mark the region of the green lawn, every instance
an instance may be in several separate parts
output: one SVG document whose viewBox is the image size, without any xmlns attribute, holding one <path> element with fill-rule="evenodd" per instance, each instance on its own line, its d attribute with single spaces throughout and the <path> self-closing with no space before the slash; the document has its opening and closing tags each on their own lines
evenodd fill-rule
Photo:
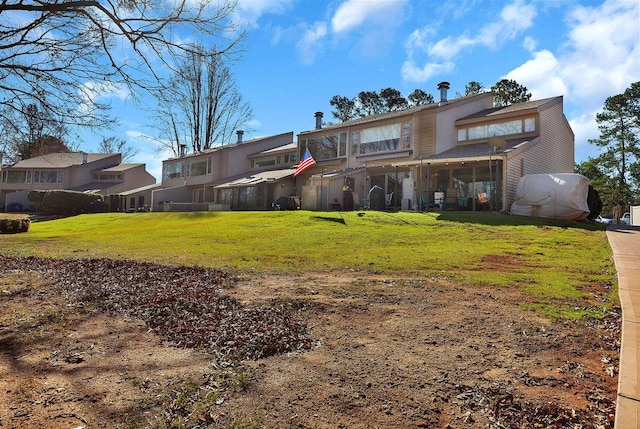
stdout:
<svg viewBox="0 0 640 429">
<path fill-rule="evenodd" d="M 81 258 L 100 257 L 143 260 L 175 265 L 185 264 L 215 267 L 239 273 L 264 272 L 275 273 L 288 272 L 350 270 L 377 273 L 436 277 L 478 286 L 515 287 L 532 297 L 527 305 L 549 315 L 576 317 L 585 314 L 594 314 L 607 310 L 583 305 L 594 286 L 609 285 L 610 299 L 617 303 L 616 280 L 611 251 L 603 228 L 594 224 L 571 222 L 555 222 L 489 213 L 453 212 L 436 213 L 346 212 L 273 211 L 269 212 L 230 212 L 103 214 L 85 215 L 57 220 L 32 223 L 28 233 L 2 236 L 0 252 L 7 254 Z"/>
</svg>

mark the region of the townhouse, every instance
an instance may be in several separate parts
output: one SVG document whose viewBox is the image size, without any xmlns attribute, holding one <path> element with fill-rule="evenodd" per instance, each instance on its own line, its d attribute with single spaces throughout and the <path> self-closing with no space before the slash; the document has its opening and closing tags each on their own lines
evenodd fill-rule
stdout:
<svg viewBox="0 0 640 429">
<path fill-rule="evenodd" d="M 317 164 L 297 177 L 302 178 L 302 208 L 314 210 L 361 208 L 418 210 L 433 207 L 455 210 L 506 210 L 513 201 L 519 178 L 527 174 L 544 173 L 572 173 L 574 169 L 574 135 L 563 112 L 563 98 L 559 96 L 501 107 L 493 107 L 493 94 L 489 92 L 450 100 L 446 97 L 449 83 L 439 83 L 440 102 L 322 127 L 322 112 L 316 112 L 316 128 L 298 135 L 299 155 L 309 149 Z"/>
<path fill-rule="evenodd" d="M 20 161 L 11 165 L 6 164 L 0 165 L 0 207 L 11 208 L 18 211 L 25 210 L 32 210 L 31 204 L 28 199 L 28 193 L 32 190 L 55 190 L 62 189 L 98 193 L 104 195 L 118 195 L 137 188 L 154 185 L 156 181 L 154 177 L 146 171 L 145 164 L 133 163 L 122 163 L 121 154 L 113 153 L 102 153 L 66 152 L 64 153 L 52 153 Z M 125 210 L 125 206 L 119 207 L 116 199 L 115 206 L 110 207 L 112 211 Z M 145 201 L 137 201 L 144 205 Z"/>
</svg>

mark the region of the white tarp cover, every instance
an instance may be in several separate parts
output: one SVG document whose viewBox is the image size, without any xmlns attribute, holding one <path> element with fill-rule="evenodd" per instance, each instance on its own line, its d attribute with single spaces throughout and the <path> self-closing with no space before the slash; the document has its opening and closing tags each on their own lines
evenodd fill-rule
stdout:
<svg viewBox="0 0 640 429">
<path fill-rule="evenodd" d="M 517 186 L 515 199 L 511 207 L 510 213 L 514 215 L 529 216 L 562 220 L 585 220 L 590 211 L 587 202 L 589 179 L 581 175 L 567 173 L 565 174 L 532 174 L 521 177 Z"/>
</svg>

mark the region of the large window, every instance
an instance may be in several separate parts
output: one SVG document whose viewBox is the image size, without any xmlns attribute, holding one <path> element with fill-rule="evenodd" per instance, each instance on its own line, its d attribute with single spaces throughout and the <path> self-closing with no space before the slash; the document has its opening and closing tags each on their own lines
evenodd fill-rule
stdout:
<svg viewBox="0 0 640 429">
<path fill-rule="evenodd" d="M 458 141 L 462 141 L 487 138 L 495 136 L 502 136 L 522 134 L 523 130 L 527 133 L 536 131 L 536 123 L 535 118 L 526 118 L 523 120 L 521 119 L 501 122 L 492 124 L 487 124 L 468 127 L 458 128 Z"/>
<path fill-rule="evenodd" d="M 333 159 L 346 156 L 347 132 L 341 132 L 339 133 L 331 134 L 307 139 L 303 140 L 301 149 L 303 153 L 307 147 L 316 161 L 328 159 Z"/>
<path fill-rule="evenodd" d="M 360 131 L 360 154 L 368 154 L 380 152 L 396 151 L 400 149 L 401 124 L 394 124 L 372 128 L 371 128 Z"/>
<path fill-rule="evenodd" d="M 2 172 L 2 183 L 31 183 L 31 171 L 23 170 L 6 170 Z"/>
<path fill-rule="evenodd" d="M 396 151 L 409 149 L 411 141 L 411 121 L 375 127 L 353 132 L 351 138 L 352 155 L 357 153 L 362 155 Z M 355 151 L 358 146 L 359 150 Z"/>
<path fill-rule="evenodd" d="M 36 170 L 34 173 L 34 183 L 63 183 L 64 179 L 63 171 L 51 170 Z"/>
<path fill-rule="evenodd" d="M 211 167 L 212 163 L 211 161 L 211 157 L 207 157 L 203 159 L 198 159 L 187 162 L 189 176 L 198 176 L 207 175 L 211 174 Z"/>
<path fill-rule="evenodd" d="M 166 179 L 171 179 L 183 177 L 183 161 L 176 161 L 178 162 L 165 163 L 164 168 L 164 172 L 163 177 Z"/>
</svg>

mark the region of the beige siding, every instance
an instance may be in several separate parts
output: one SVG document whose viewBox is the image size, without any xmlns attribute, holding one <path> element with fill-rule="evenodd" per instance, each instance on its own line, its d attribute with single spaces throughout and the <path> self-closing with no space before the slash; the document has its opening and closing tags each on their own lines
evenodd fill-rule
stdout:
<svg viewBox="0 0 640 429">
<path fill-rule="evenodd" d="M 574 173 L 574 135 L 562 111 L 562 97 L 557 102 L 545 108 L 540 111 L 539 122 L 540 136 L 539 141 L 527 149 L 509 158 L 505 173 L 506 187 L 505 187 L 507 211 L 514 200 L 518 181 L 523 175 L 532 174 Z"/>
<path fill-rule="evenodd" d="M 566 120 L 562 111 L 562 103 L 558 102 L 552 106 L 540 112 L 540 142 L 526 151 L 526 159 L 524 165 L 524 174 L 570 173 L 574 172 L 574 136 Z"/>
<path fill-rule="evenodd" d="M 541 136 L 543 142 L 548 142 L 553 151 L 554 155 L 551 167 L 555 173 L 573 173 L 575 168 L 575 160 L 574 145 L 575 137 L 562 111 L 562 103 L 558 103 L 551 108 L 543 111 L 540 116 L 541 128 L 542 131 Z"/>
<path fill-rule="evenodd" d="M 414 116 L 412 130 L 412 142 L 414 153 L 414 160 L 422 156 L 427 157 L 435 154 L 436 147 L 435 142 L 436 116 L 434 109 L 419 112 Z"/>
<path fill-rule="evenodd" d="M 505 185 L 504 189 L 505 195 L 505 202 L 506 206 L 502 208 L 508 211 L 515 198 L 516 190 L 519 179 L 523 176 L 523 154 L 519 154 L 513 157 L 510 157 L 506 166 L 505 175 Z"/>
</svg>

